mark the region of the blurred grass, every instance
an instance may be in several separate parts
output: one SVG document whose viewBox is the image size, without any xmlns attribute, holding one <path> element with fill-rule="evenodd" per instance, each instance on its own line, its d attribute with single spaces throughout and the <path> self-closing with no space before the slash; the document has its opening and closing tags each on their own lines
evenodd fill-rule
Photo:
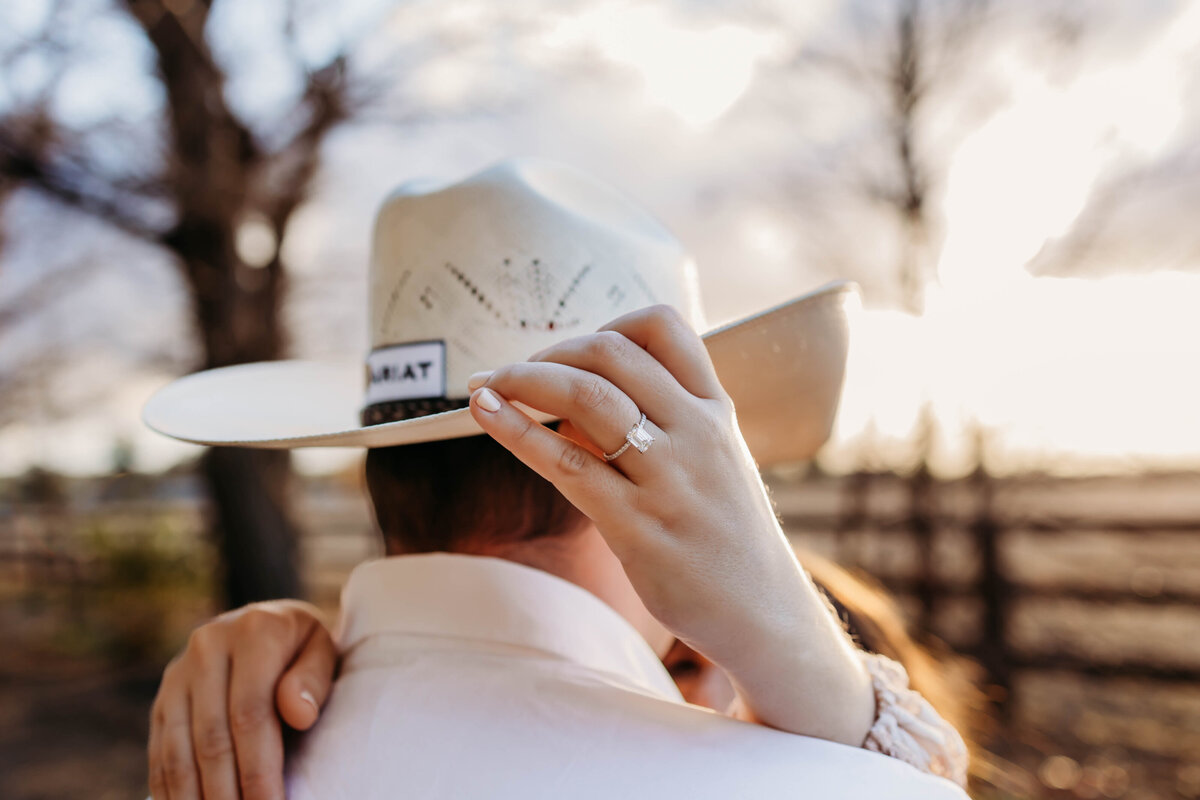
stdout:
<svg viewBox="0 0 1200 800">
<path fill-rule="evenodd" d="M 69 542 L 69 552 L 46 552 L 44 568 L 26 566 L 22 571 L 32 571 L 34 576 L 5 574 L 0 578 L 0 592 L 8 609 L 17 610 L 19 619 L 9 619 L 21 649 L 37 655 L 97 659 L 116 664 L 166 660 L 177 649 L 195 623 L 212 613 L 214 553 L 176 517 L 161 513 L 145 516 L 123 515 L 115 519 L 101 514 L 84 517 L 72 531 L 63 532 L 57 538 Z M 38 580 L 40 570 L 49 580 Z"/>
<path fill-rule="evenodd" d="M 26 509 L 19 519 L 9 518 L 4 541 L 7 557 L 0 565 L 0 616 L 7 646 L 0 668 L 0 797 L 33 800 L 68 798 L 124 798 L 145 796 L 145 750 L 147 715 L 163 668 L 196 624 L 214 612 L 214 554 L 197 533 L 194 512 L 130 510 L 112 515 L 108 509 L 80 515 Z"/>
</svg>

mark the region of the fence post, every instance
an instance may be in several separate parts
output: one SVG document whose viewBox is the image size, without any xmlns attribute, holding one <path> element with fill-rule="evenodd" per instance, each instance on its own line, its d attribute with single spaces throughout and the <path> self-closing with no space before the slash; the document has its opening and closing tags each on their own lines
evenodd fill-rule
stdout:
<svg viewBox="0 0 1200 800">
<path fill-rule="evenodd" d="M 850 534 L 863 528 L 867 515 L 867 496 L 872 475 L 861 469 L 842 479 L 841 486 L 841 500 L 833 526 L 835 559 L 837 563 L 844 565 L 850 564 L 859 565 L 858 552 L 850 558 Z"/>
<path fill-rule="evenodd" d="M 971 481 L 975 488 L 977 511 L 972 527 L 972 534 L 981 559 L 978 591 L 984 606 L 982 635 L 978 651 L 991 683 L 1000 690 L 993 699 L 1004 722 L 1010 721 L 1012 712 L 1012 663 L 1008 637 L 1012 595 L 1011 586 L 1005 574 L 1000 552 L 1000 539 L 1002 531 L 994 511 L 994 482 L 981 463 L 972 473 Z"/>
<path fill-rule="evenodd" d="M 926 460 L 922 460 L 917 469 L 909 479 L 910 503 L 908 526 L 916 542 L 919 562 L 915 588 L 920 607 L 917 623 L 920 630 L 931 633 L 937 600 L 937 590 L 934 572 L 933 541 L 934 529 L 934 510 L 933 481 Z"/>
</svg>

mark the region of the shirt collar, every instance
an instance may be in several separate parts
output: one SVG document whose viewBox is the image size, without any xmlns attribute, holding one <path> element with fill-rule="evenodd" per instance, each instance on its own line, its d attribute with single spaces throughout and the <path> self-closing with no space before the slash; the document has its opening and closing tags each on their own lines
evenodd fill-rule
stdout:
<svg viewBox="0 0 1200 800">
<path fill-rule="evenodd" d="M 370 637 L 387 633 L 457 638 L 531 648 L 617 677 L 638 690 L 681 703 L 679 691 L 649 644 L 623 617 L 587 590 L 543 571 L 501 559 L 469 555 L 434 553 L 389 557 L 362 564 L 355 568 L 342 592 L 342 613 L 338 636 L 340 649 L 344 654 Z"/>
</svg>

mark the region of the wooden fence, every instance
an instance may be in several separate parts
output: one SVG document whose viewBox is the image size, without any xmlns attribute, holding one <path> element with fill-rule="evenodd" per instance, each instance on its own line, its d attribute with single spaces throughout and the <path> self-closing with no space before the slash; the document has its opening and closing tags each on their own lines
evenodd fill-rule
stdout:
<svg viewBox="0 0 1200 800">
<path fill-rule="evenodd" d="M 921 471 L 913 476 L 862 473 L 835 479 L 773 483 L 773 492 L 787 531 L 794 538 L 845 565 L 869 573 L 899 598 L 920 631 L 931 632 L 980 662 L 1000 691 L 1000 712 L 1007 712 L 1016 672 L 1025 671 L 1065 671 L 1102 678 L 1137 678 L 1158 682 L 1200 685 L 1200 652 L 1195 643 L 1200 627 L 1200 479 L 1194 476 L 1130 477 L 1087 482 L 1048 478 L 998 480 L 980 472 L 963 481 L 940 483 Z M 1066 606 L 1088 617 L 1041 634 L 1036 631 L 1038 612 Z M 1174 614 L 1181 620 L 1176 633 L 1148 630 L 1136 621 L 1152 619 Z M 1113 629 L 1103 621 L 1107 612 L 1133 618 Z"/>
</svg>

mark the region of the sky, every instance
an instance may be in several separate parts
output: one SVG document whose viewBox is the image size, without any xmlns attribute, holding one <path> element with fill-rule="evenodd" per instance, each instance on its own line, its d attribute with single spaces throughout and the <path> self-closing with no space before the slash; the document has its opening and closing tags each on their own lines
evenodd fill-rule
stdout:
<svg viewBox="0 0 1200 800">
<path fill-rule="evenodd" d="M 605 177 L 664 221 L 697 258 L 710 324 L 727 321 L 839 277 L 857 278 L 863 288 L 841 414 L 821 463 L 832 470 L 910 465 L 912 425 L 926 406 L 939 421 L 932 466 L 946 476 L 970 470 L 980 440 L 990 470 L 1083 473 L 1200 467 L 1199 378 L 1200 249 L 1191 210 L 1200 199 L 1200 112 L 1190 100 L 1200 88 L 1200 4 L 1091 2 L 1057 6 L 1025 0 L 1001 1 L 964 52 L 930 46 L 940 62 L 921 127 L 934 182 L 929 199 L 937 251 L 919 317 L 897 308 L 898 231 L 893 212 L 865 194 L 857 179 L 881 164 L 880 99 L 871 87 L 810 65 L 820 53 L 850 54 L 861 68 L 887 49 L 885 5 L 880 3 L 470 2 L 311 5 L 296 48 L 316 65 L 348 38 L 361 38 L 351 67 L 392 77 L 390 106 L 332 135 L 312 198 L 298 213 L 282 246 L 295 275 L 288 313 L 297 355 L 359 359 L 366 348 L 362 318 L 368 238 L 374 208 L 394 185 L 416 176 L 460 177 L 509 154 L 556 158 Z M 20 351 L 38 359 L 48 339 L 71 351 L 70 385 L 44 389 L 65 396 L 94 384 L 106 388 L 63 419 L 32 412 L 0 429 L 0 473 L 19 472 L 33 462 L 78 474 L 106 469 L 117 436 L 133 441 L 138 467 L 157 470 L 196 451 L 143 430 L 138 407 L 192 353 L 181 286 L 161 257 L 29 196 L 17 196 L 5 208 L 6 247 L 0 259 L 0 302 L 34 272 L 65 260 L 65 240 L 106 254 L 113 262 L 0 340 L 0 362 Z M 278 122 L 300 86 L 280 37 L 282 2 L 219 3 L 208 34 L 230 74 L 229 101 L 264 132 Z M 153 121 L 160 98 L 145 76 L 150 54 L 129 26 L 115 17 L 87 31 L 88 66 L 56 98 L 58 114 L 83 126 L 110 114 Z M 39 82 L 38 66 L 31 61 L 0 81 L 0 106 Z M 332 469 L 354 454 L 299 452 L 304 470 Z M 249 219 L 239 243 L 249 258 L 274 246 Z"/>
</svg>

